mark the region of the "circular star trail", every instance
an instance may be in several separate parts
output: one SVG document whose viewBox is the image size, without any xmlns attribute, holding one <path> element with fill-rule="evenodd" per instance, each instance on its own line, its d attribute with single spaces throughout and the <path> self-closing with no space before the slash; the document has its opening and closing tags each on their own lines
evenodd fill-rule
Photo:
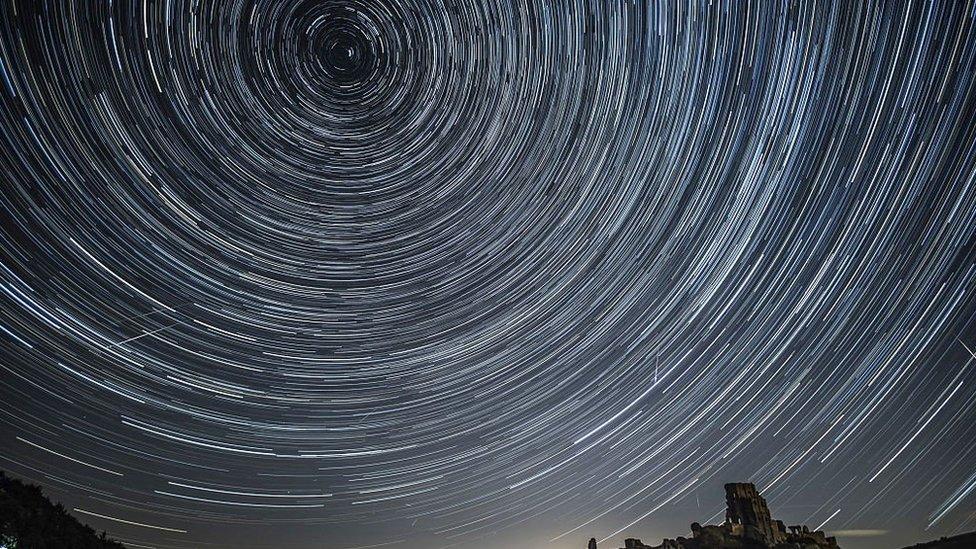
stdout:
<svg viewBox="0 0 976 549">
<path fill-rule="evenodd" d="M 85 521 L 139 547 L 529 547 L 576 547 L 592 535 L 613 544 L 628 533 L 656 539 L 721 510 L 720 483 L 752 479 L 767 496 L 776 515 L 832 530 L 880 533 L 911 541 L 976 526 L 976 354 L 976 42 L 972 3 L 684 3 L 376 0 L 72 1 L 6 1 L 0 21 L 0 173 L 0 467 L 48 487 Z"/>
</svg>

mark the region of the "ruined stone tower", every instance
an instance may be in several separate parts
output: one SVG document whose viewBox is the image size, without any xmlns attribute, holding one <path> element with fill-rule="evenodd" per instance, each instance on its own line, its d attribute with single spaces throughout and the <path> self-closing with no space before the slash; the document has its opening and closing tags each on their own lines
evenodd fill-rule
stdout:
<svg viewBox="0 0 976 549">
<path fill-rule="evenodd" d="M 770 545 L 783 541 L 784 536 L 781 528 L 773 522 L 765 500 L 751 483 L 732 483 L 725 486 L 727 506 L 726 515 L 726 522 L 736 529 L 741 525 L 741 534 L 743 538 Z"/>
<path fill-rule="evenodd" d="M 811 531 L 805 526 L 791 526 L 788 531 L 782 520 L 773 520 L 765 500 L 751 483 L 734 483 L 725 485 L 727 507 L 725 523 L 718 525 L 702 525 L 696 522 L 691 525 L 692 538 L 678 537 L 674 539 L 664 539 L 661 545 L 647 546 L 638 538 L 625 538 L 625 549 L 712 549 L 727 548 L 774 549 L 780 547 L 811 549 L 839 549 L 835 538 L 827 536 L 821 531 Z M 589 549 L 595 549 L 596 539 L 591 539 Z"/>
</svg>

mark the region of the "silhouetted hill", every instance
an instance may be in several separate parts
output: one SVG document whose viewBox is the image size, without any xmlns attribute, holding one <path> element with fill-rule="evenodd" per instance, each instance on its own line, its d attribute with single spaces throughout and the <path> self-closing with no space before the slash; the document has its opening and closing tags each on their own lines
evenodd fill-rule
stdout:
<svg viewBox="0 0 976 549">
<path fill-rule="evenodd" d="M 969 533 L 951 537 L 943 537 L 938 540 L 917 544 L 904 549 L 971 549 L 976 548 L 976 532 Z"/>
<path fill-rule="evenodd" d="M 61 504 L 52 504 L 50 500 L 44 496 L 40 487 L 13 479 L 0 471 L 0 547 L 14 549 L 126 549 L 123 544 L 107 538 L 104 531 L 100 536 L 90 527 L 81 523 L 67 512 Z"/>
</svg>

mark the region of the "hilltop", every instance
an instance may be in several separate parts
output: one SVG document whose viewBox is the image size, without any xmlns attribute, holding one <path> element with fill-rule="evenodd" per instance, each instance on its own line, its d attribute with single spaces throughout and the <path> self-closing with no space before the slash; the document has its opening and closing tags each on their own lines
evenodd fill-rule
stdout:
<svg viewBox="0 0 976 549">
<path fill-rule="evenodd" d="M 124 545 L 108 538 L 104 531 L 99 536 L 94 529 L 81 523 L 66 510 L 61 503 L 53 504 L 43 493 L 39 486 L 25 483 L 7 476 L 4 472 L 0 471 L 0 547 L 12 549 L 18 548 L 35 549 L 125 549 Z"/>
</svg>

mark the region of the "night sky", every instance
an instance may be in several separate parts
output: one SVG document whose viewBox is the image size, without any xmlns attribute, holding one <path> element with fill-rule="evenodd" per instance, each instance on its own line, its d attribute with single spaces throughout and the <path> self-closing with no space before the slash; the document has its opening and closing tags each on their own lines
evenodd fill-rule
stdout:
<svg viewBox="0 0 976 549">
<path fill-rule="evenodd" d="M 766 496 L 776 519 L 823 528 L 848 549 L 893 547 L 976 528 L 976 3 L 793 2 L 670 4 L 624 0 L 226 0 L 7 0 L 0 16 L 0 470 L 38 484 L 83 521 L 138 548 L 386 548 L 581 549 L 592 535 L 605 548 L 687 534 L 689 522 L 721 522 L 725 482 L 753 481 Z"/>
</svg>

